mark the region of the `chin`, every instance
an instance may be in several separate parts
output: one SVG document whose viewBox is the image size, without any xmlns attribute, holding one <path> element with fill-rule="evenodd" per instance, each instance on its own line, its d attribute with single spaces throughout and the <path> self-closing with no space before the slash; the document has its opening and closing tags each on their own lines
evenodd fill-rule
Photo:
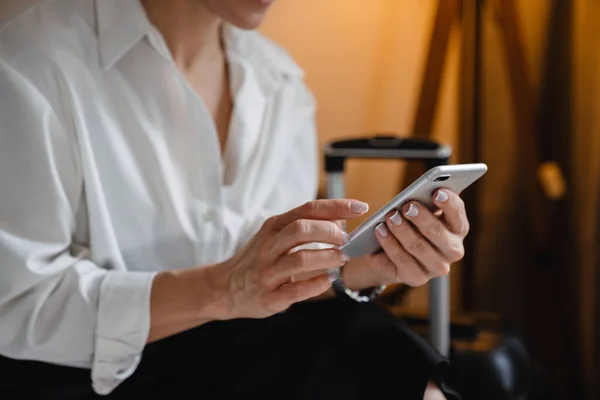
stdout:
<svg viewBox="0 0 600 400">
<path fill-rule="evenodd" d="M 258 28 L 263 21 L 274 0 L 204 0 L 211 11 L 216 15 L 228 23 L 241 29 L 250 30 Z"/>
<path fill-rule="evenodd" d="M 262 23 L 264 19 L 264 14 L 260 15 L 253 15 L 235 18 L 231 19 L 227 22 L 241 29 L 248 30 L 253 30 L 259 28 Z"/>
</svg>

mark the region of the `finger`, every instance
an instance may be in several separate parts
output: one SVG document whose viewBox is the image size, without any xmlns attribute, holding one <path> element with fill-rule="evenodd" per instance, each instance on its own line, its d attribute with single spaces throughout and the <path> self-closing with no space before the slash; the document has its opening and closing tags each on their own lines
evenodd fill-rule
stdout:
<svg viewBox="0 0 600 400">
<path fill-rule="evenodd" d="M 459 195 L 451 191 L 444 189 L 440 189 L 433 193 L 433 203 L 442 210 L 444 214 L 444 218 L 450 231 L 464 238 L 469 232 L 469 224 L 463 200 L 461 199 Z"/>
<path fill-rule="evenodd" d="M 292 304 L 304 301 L 318 296 L 326 292 L 331 287 L 331 283 L 327 274 L 322 274 L 306 280 L 283 284 L 274 292 L 270 300 L 272 301 L 276 309 L 285 310 Z"/>
<path fill-rule="evenodd" d="M 288 280 L 291 276 L 309 272 L 339 267 L 344 265 L 350 259 L 340 251 L 336 249 L 330 248 L 331 249 L 313 250 L 302 250 L 282 256 L 277 262 L 273 264 L 269 271 L 269 284 L 277 284 Z"/>
<path fill-rule="evenodd" d="M 326 220 L 343 220 L 355 218 L 365 214 L 368 210 L 368 204 L 357 200 L 345 199 L 328 199 L 324 200 L 317 200 L 308 202 L 303 205 L 285 213 L 271 218 L 274 229 L 281 230 L 296 220 L 301 219 Z"/>
<path fill-rule="evenodd" d="M 449 266 L 442 256 L 432 244 L 415 229 L 409 222 L 404 220 L 403 216 L 397 211 L 387 217 L 386 223 L 387 227 L 406 251 L 414 257 L 416 261 L 424 267 L 430 276 L 435 276 L 444 275 L 448 273 Z M 408 212 L 412 215 L 421 212 L 415 203 L 408 203 L 404 215 Z"/>
<path fill-rule="evenodd" d="M 442 254 L 444 259 L 451 263 L 462 259 L 464 254 L 462 238 L 455 234 L 449 231 L 447 225 L 422 205 L 416 202 L 410 202 L 403 207 L 403 211 L 405 216 L 428 242 Z"/>
<path fill-rule="evenodd" d="M 309 243 L 323 243 L 338 246 L 348 243 L 350 237 L 338 225 L 330 221 L 321 221 L 305 219 L 298 219 L 287 226 L 275 236 L 271 254 L 276 257 L 287 252 L 297 246 Z"/>
<path fill-rule="evenodd" d="M 390 282 L 401 282 L 414 287 L 420 286 L 426 283 L 430 278 L 429 276 L 412 255 L 405 250 L 391 233 L 385 224 L 381 222 L 376 229 L 376 235 L 381 245 L 384 252 L 373 256 L 373 265 L 377 273 Z"/>
</svg>

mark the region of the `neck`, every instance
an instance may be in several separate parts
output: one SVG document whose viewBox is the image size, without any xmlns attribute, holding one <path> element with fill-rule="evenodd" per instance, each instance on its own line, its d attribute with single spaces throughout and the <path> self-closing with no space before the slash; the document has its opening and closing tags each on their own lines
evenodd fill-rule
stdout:
<svg viewBox="0 0 600 400">
<path fill-rule="evenodd" d="M 220 35 L 221 20 L 208 9 L 201 0 L 141 0 L 150 21 L 162 34 L 174 60 L 178 66 L 184 70 L 190 70 L 200 62 L 222 58 L 223 52 Z"/>
</svg>

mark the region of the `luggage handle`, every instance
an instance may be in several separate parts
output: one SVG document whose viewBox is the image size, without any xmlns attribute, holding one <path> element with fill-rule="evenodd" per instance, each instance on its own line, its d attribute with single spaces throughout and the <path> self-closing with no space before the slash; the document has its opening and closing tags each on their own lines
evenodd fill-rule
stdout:
<svg viewBox="0 0 600 400">
<path fill-rule="evenodd" d="M 350 158 L 365 159 L 396 159 L 422 162 L 427 170 L 440 165 L 447 165 L 452 152 L 450 147 L 426 139 L 412 138 L 405 138 L 389 135 L 376 135 L 368 137 L 337 141 L 327 144 L 324 149 L 325 165 L 327 176 L 327 198 L 345 198 L 345 189 L 343 175 L 346 159 Z M 443 276 L 431 280 L 429 284 L 429 297 L 430 341 L 432 346 L 443 356 L 448 356 L 450 347 L 450 305 L 449 276 Z"/>
<path fill-rule="evenodd" d="M 413 161 L 422 161 L 425 165 L 427 169 L 440 165 L 444 165 L 448 164 L 452 151 L 450 147 L 426 139 L 410 138 L 402 138 L 394 136 L 383 136 L 378 135 L 371 137 L 338 141 L 327 144 L 324 149 L 325 159 L 325 168 L 327 173 L 343 172 L 344 168 L 344 163 L 347 158 L 370 159 L 403 159 Z"/>
</svg>

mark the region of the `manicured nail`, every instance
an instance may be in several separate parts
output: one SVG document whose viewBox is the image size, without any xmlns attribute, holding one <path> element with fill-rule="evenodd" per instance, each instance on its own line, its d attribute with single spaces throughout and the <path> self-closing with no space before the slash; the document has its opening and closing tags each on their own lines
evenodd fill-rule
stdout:
<svg viewBox="0 0 600 400">
<path fill-rule="evenodd" d="M 348 262 L 349 261 L 351 257 L 345 253 L 342 253 L 342 259 L 344 262 Z"/>
<path fill-rule="evenodd" d="M 447 192 L 443 190 L 439 190 L 435 198 L 435 201 L 439 202 L 444 203 L 448 201 L 449 197 Z"/>
<path fill-rule="evenodd" d="M 350 237 L 348 233 L 344 232 L 343 233 L 343 237 L 342 239 L 344 244 L 346 244 L 350 242 Z"/>
<path fill-rule="evenodd" d="M 389 233 L 389 232 L 385 224 L 383 223 L 381 223 L 376 226 L 376 231 L 383 237 L 387 237 Z"/>
<path fill-rule="evenodd" d="M 402 224 L 402 217 L 401 217 L 399 212 L 396 210 L 392 216 L 390 217 L 390 221 L 391 221 L 393 225 L 398 226 Z"/>
<path fill-rule="evenodd" d="M 366 203 L 358 201 L 352 201 L 350 204 L 350 208 L 352 212 L 358 214 L 362 214 L 366 213 L 369 209 L 369 205 Z"/>
<path fill-rule="evenodd" d="M 405 213 L 406 216 L 409 217 L 413 218 L 418 216 L 419 214 L 419 210 L 417 206 L 411 203 L 408 209 Z"/>
</svg>

